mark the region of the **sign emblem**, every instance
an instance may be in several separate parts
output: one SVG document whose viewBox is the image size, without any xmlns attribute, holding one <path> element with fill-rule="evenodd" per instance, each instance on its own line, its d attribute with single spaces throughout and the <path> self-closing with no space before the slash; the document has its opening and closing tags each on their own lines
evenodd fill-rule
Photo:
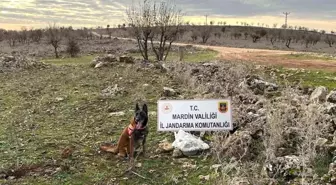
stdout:
<svg viewBox="0 0 336 185">
<path fill-rule="evenodd" d="M 164 113 L 168 113 L 172 112 L 172 105 L 168 103 L 166 103 L 162 105 L 162 112 Z"/>
<path fill-rule="evenodd" d="M 219 102 L 218 104 L 218 108 L 219 112 L 224 113 L 226 113 L 228 110 L 228 102 Z"/>
</svg>

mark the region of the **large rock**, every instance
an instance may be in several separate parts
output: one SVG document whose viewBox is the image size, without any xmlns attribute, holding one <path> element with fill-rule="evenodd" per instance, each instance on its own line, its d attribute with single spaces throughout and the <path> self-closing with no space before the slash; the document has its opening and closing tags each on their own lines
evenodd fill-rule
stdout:
<svg viewBox="0 0 336 185">
<path fill-rule="evenodd" d="M 323 179 L 325 183 L 329 183 L 333 185 L 336 184 L 336 161 L 333 161 L 333 162 L 329 164 L 329 169 L 328 173 L 324 175 L 322 179 Z"/>
<path fill-rule="evenodd" d="M 125 112 L 121 111 L 117 112 L 115 112 L 109 113 L 110 118 L 111 117 L 116 116 L 124 116 L 125 114 Z"/>
<path fill-rule="evenodd" d="M 105 56 L 99 56 L 93 59 L 93 61 L 91 63 L 91 67 L 98 68 L 112 66 L 113 64 L 114 63 L 118 61 L 116 57 L 112 54 L 109 54 Z"/>
<path fill-rule="evenodd" d="M 319 86 L 321 87 L 317 87 L 312 93 L 310 97 L 310 101 L 319 103 L 324 102 L 326 101 L 326 97 L 328 92 L 327 88 L 323 86 Z"/>
<path fill-rule="evenodd" d="M 326 98 L 328 102 L 332 103 L 336 103 L 336 91 L 334 91 L 336 90 L 332 91 L 328 94 Z"/>
<path fill-rule="evenodd" d="M 156 62 L 153 64 L 153 68 L 161 70 L 160 71 L 160 72 L 165 73 L 169 71 L 169 68 L 162 62 Z"/>
<path fill-rule="evenodd" d="M 336 116 L 336 104 L 329 104 L 326 108 L 326 113 L 332 116 Z"/>
<path fill-rule="evenodd" d="M 182 130 L 179 130 L 177 134 L 175 134 L 175 140 L 172 144 L 172 146 L 182 151 L 183 154 L 187 156 L 191 156 L 196 154 L 200 151 L 206 150 L 209 149 L 209 145 L 201 140 L 201 139 L 193 135 Z"/>
<path fill-rule="evenodd" d="M 163 90 L 163 96 L 168 97 L 176 96 L 177 94 L 177 93 L 174 89 L 166 87 L 164 87 Z"/>
<path fill-rule="evenodd" d="M 131 64 L 134 63 L 134 58 L 131 56 L 126 56 L 124 55 L 119 57 L 119 61 L 122 63 L 127 63 Z"/>
<path fill-rule="evenodd" d="M 169 143 L 166 139 L 160 142 L 158 147 L 157 152 L 162 153 L 166 152 L 170 152 L 174 150 L 174 148 L 170 142 Z"/>
<path fill-rule="evenodd" d="M 259 77 L 254 75 L 250 76 L 247 76 L 245 80 L 246 80 L 246 83 L 251 90 L 253 90 L 254 94 L 258 95 L 262 95 L 266 92 L 271 93 L 269 92 L 274 92 L 278 90 L 278 85 L 274 84 L 275 83 L 270 83 L 265 81 Z"/>
</svg>

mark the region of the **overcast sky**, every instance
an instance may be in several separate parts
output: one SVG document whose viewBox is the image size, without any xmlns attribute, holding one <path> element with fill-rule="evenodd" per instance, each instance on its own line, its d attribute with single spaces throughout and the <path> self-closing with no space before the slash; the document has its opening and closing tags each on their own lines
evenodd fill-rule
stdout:
<svg viewBox="0 0 336 185">
<path fill-rule="evenodd" d="M 305 26 L 311 28 L 330 30 L 336 30 L 336 0 L 175 0 L 175 3 L 183 10 L 186 15 L 185 20 L 190 20 L 195 23 L 204 23 L 205 19 L 204 15 L 209 14 L 208 20 L 221 21 L 225 21 L 229 24 L 236 24 L 237 21 L 257 24 L 258 22 L 273 25 L 273 23 L 284 24 L 284 17 L 283 12 L 291 12 L 288 18 L 288 25 Z M 61 25 L 79 27 L 85 26 L 87 27 L 106 26 L 107 24 L 116 25 L 123 22 L 125 8 L 132 3 L 132 0 L 0 0 L 0 27 L 10 29 L 20 29 L 21 26 L 34 27 L 44 27 L 49 23 L 55 22 Z"/>
</svg>

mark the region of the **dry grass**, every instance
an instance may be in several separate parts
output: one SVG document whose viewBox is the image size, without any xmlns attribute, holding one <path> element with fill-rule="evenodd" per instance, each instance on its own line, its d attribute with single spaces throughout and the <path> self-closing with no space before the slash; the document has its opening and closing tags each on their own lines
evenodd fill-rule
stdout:
<svg viewBox="0 0 336 185">
<path fill-rule="evenodd" d="M 249 133 L 253 135 L 253 128 L 249 124 L 258 125 L 258 120 L 252 123 L 248 123 L 246 126 L 242 125 L 240 129 L 231 136 L 227 132 L 215 133 L 211 138 L 213 148 L 212 151 L 213 156 L 221 166 L 217 172 L 213 171 L 213 175 L 217 180 L 215 184 L 233 184 L 239 182 L 244 182 L 257 185 L 274 182 L 281 183 L 285 179 L 280 174 L 274 173 L 274 176 L 269 176 L 264 167 L 278 158 L 281 152 L 285 155 L 296 155 L 300 160 L 295 169 L 299 169 L 299 171 L 295 171 L 300 179 L 298 183 L 302 184 L 313 183 L 312 178 L 314 171 L 313 166 L 318 156 L 316 143 L 318 138 L 322 136 L 321 125 L 325 120 L 322 106 L 315 104 L 309 104 L 308 97 L 302 95 L 296 90 L 290 87 L 289 82 L 285 82 L 282 88 L 280 97 L 266 98 L 258 97 L 264 101 L 266 124 L 262 125 L 263 134 L 255 147 L 254 138 L 250 144 Z M 253 68 L 244 64 L 223 63 L 214 65 L 218 67 L 197 66 L 187 65 L 179 63 L 174 65 L 176 78 L 192 89 L 197 93 L 201 93 L 200 98 L 230 98 L 233 103 L 234 111 L 233 120 L 243 122 L 240 117 L 247 117 L 246 110 L 257 105 L 252 104 L 245 105 L 239 100 L 239 96 L 245 96 L 253 99 L 254 95 L 250 90 L 240 85 L 246 75 L 254 72 Z M 251 152 L 259 152 L 258 158 L 249 159 Z M 205 93 L 213 87 L 220 87 L 219 92 L 208 91 L 212 93 Z M 196 74 L 190 75 L 196 69 L 202 71 L 202 77 Z M 219 72 L 210 72 L 216 68 Z M 233 154 L 239 154 L 235 158 Z M 250 147 L 254 147 L 252 151 Z"/>
</svg>

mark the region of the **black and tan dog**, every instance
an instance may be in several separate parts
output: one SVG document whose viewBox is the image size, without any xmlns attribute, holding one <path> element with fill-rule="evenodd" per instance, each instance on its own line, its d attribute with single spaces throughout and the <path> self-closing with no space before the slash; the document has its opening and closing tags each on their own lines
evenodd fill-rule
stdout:
<svg viewBox="0 0 336 185">
<path fill-rule="evenodd" d="M 135 114 L 130 121 L 130 123 L 127 128 L 126 126 L 123 130 L 119 138 L 117 145 L 112 147 L 102 146 L 101 147 L 102 150 L 114 153 L 114 154 L 118 154 L 118 156 L 123 158 L 129 156 L 130 159 L 133 160 L 135 150 L 142 146 L 142 154 L 145 155 L 146 149 L 146 139 L 149 132 L 147 125 L 148 121 L 148 109 L 147 104 L 143 105 L 142 109 L 140 109 L 138 104 L 136 104 L 135 110 Z"/>
</svg>

